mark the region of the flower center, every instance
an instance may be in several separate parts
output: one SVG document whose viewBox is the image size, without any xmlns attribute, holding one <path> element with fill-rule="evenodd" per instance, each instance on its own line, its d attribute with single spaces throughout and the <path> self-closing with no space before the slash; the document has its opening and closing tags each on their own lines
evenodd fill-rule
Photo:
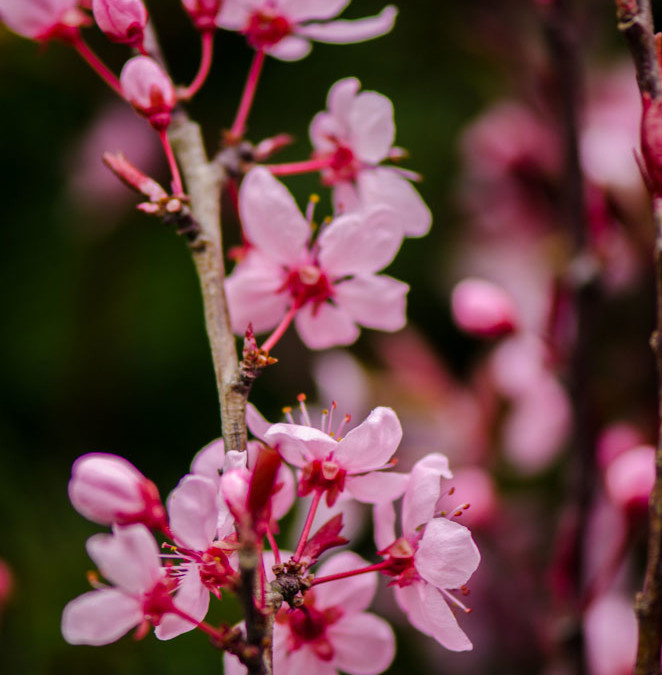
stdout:
<svg viewBox="0 0 662 675">
<path fill-rule="evenodd" d="M 305 645 L 309 646 L 320 660 L 329 661 L 334 657 L 334 648 L 326 634 L 327 627 L 337 621 L 343 614 L 341 608 L 333 607 L 320 610 L 314 607 L 314 596 L 310 590 L 306 595 L 304 603 L 300 608 L 290 609 L 282 608 L 276 616 L 276 621 L 281 624 L 287 624 L 289 630 L 288 647 L 289 651 L 296 651 Z"/>
<path fill-rule="evenodd" d="M 256 49 L 264 49 L 272 46 L 276 44 L 292 32 L 292 27 L 287 19 L 268 10 L 262 9 L 252 13 L 248 26 L 245 30 L 245 34 L 250 45 Z"/>
<path fill-rule="evenodd" d="M 283 287 L 288 289 L 298 306 L 302 306 L 309 302 L 313 302 L 317 307 L 333 295 L 332 286 L 327 276 L 316 265 L 308 264 L 289 272 Z"/>
<path fill-rule="evenodd" d="M 382 573 L 395 578 L 389 585 L 396 584 L 401 587 L 409 585 L 416 581 L 420 578 L 416 570 L 414 563 L 414 555 L 416 550 L 417 544 L 411 542 L 404 537 L 400 537 L 387 548 L 379 552 L 390 564 L 387 568 L 381 570 Z"/>
<path fill-rule="evenodd" d="M 322 461 L 318 459 L 307 464 L 303 469 L 299 484 L 299 496 L 305 496 L 316 490 L 320 490 L 326 492 L 326 499 L 329 506 L 333 505 L 344 488 L 346 475 L 346 470 L 343 469 L 331 459 Z"/>
<path fill-rule="evenodd" d="M 233 584 L 235 579 L 236 575 L 230 564 L 225 551 L 219 545 L 212 545 L 201 557 L 199 564 L 199 571 L 201 580 L 204 585 L 216 595 L 220 597 L 220 589 Z"/>
</svg>

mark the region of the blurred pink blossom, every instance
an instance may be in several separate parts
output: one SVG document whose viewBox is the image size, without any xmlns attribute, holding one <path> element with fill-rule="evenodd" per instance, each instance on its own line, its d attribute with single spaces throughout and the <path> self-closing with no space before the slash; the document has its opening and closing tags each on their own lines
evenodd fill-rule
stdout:
<svg viewBox="0 0 662 675">
<path fill-rule="evenodd" d="M 74 35 L 78 27 L 86 22 L 86 17 L 78 8 L 79 0 L 0 0 L 0 19 L 14 32 L 25 37 L 40 41 L 44 41 L 52 38 L 59 37 L 66 39 Z"/>
<path fill-rule="evenodd" d="M 624 452 L 614 459 L 607 467 L 605 473 L 605 482 L 607 494 L 612 501 L 630 515 L 647 516 L 649 499 L 655 480 L 655 447 L 648 445 L 639 445 Z"/>
<path fill-rule="evenodd" d="M 518 322 L 516 309 L 513 301 L 507 292 L 495 284 L 478 278 L 467 278 L 456 285 L 452 292 L 451 303 L 454 318 L 459 327 L 468 332 L 483 337 L 497 337 L 515 330 Z"/>
</svg>

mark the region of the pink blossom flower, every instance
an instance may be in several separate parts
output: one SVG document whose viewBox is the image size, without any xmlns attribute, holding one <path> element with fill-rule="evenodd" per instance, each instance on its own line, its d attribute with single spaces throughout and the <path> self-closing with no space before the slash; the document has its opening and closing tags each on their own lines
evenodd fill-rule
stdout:
<svg viewBox="0 0 662 675">
<path fill-rule="evenodd" d="M 326 184 L 334 186 L 334 201 L 339 211 L 351 211 L 370 206 L 382 204 L 391 208 L 401 216 L 404 235 L 417 237 L 427 234 L 431 224 L 431 212 L 406 178 L 407 174 L 397 168 L 377 165 L 392 155 L 395 132 L 392 103 L 388 98 L 374 91 L 359 92 L 360 82 L 355 78 L 346 78 L 332 85 L 327 98 L 327 110 L 320 112 L 314 117 L 310 127 L 310 136 L 316 158 L 329 158 L 329 167 L 322 169 L 322 179 Z"/>
<path fill-rule="evenodd" d="M 513 300 L 506 291 L 491 282 L 476 278 L 467 278 L 461 282 L 452 291 L 451 304 L 454 318 L 459 327 L 468 332 L 485 337 L 496 337 L 513 331 L 518 323 L 517 312 Z"/>
<path fill-rule="evenodd" d="M 82 595 L 67 604 L 63 612 L 61 628 L 65 640 L 71 644 L 105 645 L 117 640 L 135 626 L 150 623 L 158 625 L 164 614 L 177 610 L 170 596 L 165 571 L 160 562 L 158 545 L 144 525 L 131 525 L 126 527 L 114 527 L 112 534 L 98 534 L 87 540 L 87 551 L 104 577 L 113 583 L 113 587 L 102 587 Z"/>
<path fill-rule="evenodd" d="M 326 493 L 326 501 L 330 507 L 344 490 L 358 501 L 373 504 L 394 499 L 401 495 L 406 481 L 406 474 L 382 471 L 392 466 L 391 459 L 402 439 L 402 429 L 394 411 L 385 407 L 378 407 L 359 425 L 342 437 L 338 433 L 303 425 L 280 423 L 271 426 L 264 436 L 265 442 L 277 449 L 285 461 L 302 470 L 299 482 L 299 495 L 304 496 L 313 492 Z"/>
<path fill-rule="evenodd" d="M 311 243 L 311 226 L 301 213 L 289 191 L 264 168 L 255 168 L 245 177 L 240 194 L 240 213 L 245 234 L 252 246 L 246 258 L 236 266 L 226 283 L 230 315 L 234 332 L 243 335 L 250 322 L 257 333 L 274 328 L 288 312 L 295 312 L 294 322 L 301 339 L 312 349 L 322 349 L 335 345 L 352 344 L 359 335 L 358 325 L 389 331 L 399 330 L 405 323 L 405 298 L 409 287 L 404 283 L 377 273 L 392 260 L 401 243 L 401 231 L 396 215 L 389 209 L 375 208 L 360 214 L 342 215 L 335 219 Z"/>
<path fill-rule="evenodd" d="M 222 0 L 182 0 L 182 4 L 190 16 L 196 28 L 202 31 L 216 30 L 216 19 L 222 4 Z"/>
<path fill-rule="evenodd" d="M 632 448 L 616 457 L 607 467 L 605 473 L 605 483 L 608 496 L 613 502 L 627 513 L 634 515 L 645 515 L 648 511 L 648 504 L 655 480 L 655 447 L 648 445 L 641 445 Z"/>
<path fill-rule="evenodd" d="M 174 86 L 168 76 L 154 60 L 146 56 L 136 56 L 125 63 L 120 76 L 120 82 L 124 96 L 139 113 L 148 118 L 150 123 L 155 129 L 160 130 L 167 128 L 171 120 L 170 114 L 176 102 L 176 95 Z"/>
<path fill-rule="evenodd" d="M 446 457 L 440 454 L 430 454 L 415 464 L 412 470 L 404 495 L 402 507 L 402 536 L 396 539 L 395 530 L 395 512 L 391 502 L 375 506 L 375 539 L 380 552 L 392 565 L 382 572 L 392 577 L 396 600 L 414 627 L 452 651 L 471 650 L 472 644 L 458 624 L 448 601 L 462 609 L 466 609 L 448 590 L 463 587 L 479 564 L 480 555 L 468 529 L 447 517 L 438 517 L 437 504 L 443 496 L 440 478 L 452 479 Z"/>
<path fill-rule="evenodd" d="M 377 585 L 376 574 L 370 573 L 321 584 L 306 593 L 302 607 L 294 609 L 283 606 L 277 614 L 274 626 L 274 673 L 292 675 L 336 675 L 339 670 L 352 675 L 377 675 L 388 668 L 394 658 L 395 644 L 393 631 L 383 619 L 364 611 L 373 599 Z M 331 558 L 319 568 L 318 576 L 322 577 L 365 567 L 368 563 L 352 552 L 342 552 Z M 246 669 L 236 658 L 226 653 L 224 657 L 225 675 L 245 675 Z"/>
<path fill-rule="evenodd" d="M 151 528 L 162 528 L 167 525 L 166 513 L 160 499 L 157 487 L 127 460 L 115 455 L 100 453 L 92 453 L 81 456 L 74 463 L 68 489 L 70 500 L 77 511 L 90 520 L 105 525 L 114 524 L 125 525 L 139 522 Z"/>
<path fill-rule="evenodd" d="M 144 30 L 148 20 L 147 9 L 141 0 L 93 0 L 92 5 L 94 17 L 97 24 L 110 40 L 134 47 L 139 47 L 143 44 Z"/>
<path fill-rule="evenodd" d="M 13 0 L 0 0 L 0 19 L 14 32 L 25 37 L 40 41 L 56 38 L 69 39 L 77 32 L 77 28 L 85 22 L 85 16 L 78 8 L 79 0 Z"/>
<path fill-rule="evenodd" d="M 313 20 L 328 20 L 336 16 L 349 4 L 350 0 L 224 0 L 216 21 L 220 28 L 242 32 L 251 46 L 281 60 L 294 61 L 305 57 L 311 50 L 310 40 L 329 43 L 355 43 L 385 35 L 392 29 L 398 10 L 390 5 L 384 8 L 381 13 L 373 17 L 352 21 L 340 20 L 317 23 Z"/>
</svg>

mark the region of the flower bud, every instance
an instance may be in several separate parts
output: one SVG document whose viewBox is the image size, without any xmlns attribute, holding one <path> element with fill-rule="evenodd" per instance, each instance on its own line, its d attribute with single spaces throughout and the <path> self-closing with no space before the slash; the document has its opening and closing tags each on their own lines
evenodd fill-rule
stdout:
<svg viewBox="0 0 662 675">
<path fill-rule="evenodd" d="M 78 0 L 14 0 L 0 0 L 0 18 L 10 30 L 24 37 L 40 41 L 45 41 L 53 38 L 70 39 L 77 33 L 77 27 L 85 23 L 85 16 L 78 8 Z"/>
<path fill-rule="evenodd" d="M 611 500 L 629 515 L 635 517 L 645 517 L 648 511 L 648 503 L 655 479 L 655 449 L 651 446 L 643 445 L 631 449 L 618 456 L 607 468 L 605 474 L 605 481 L 607 492 Z"/>
<path fill-rule="evenodd" d="M 161 528 L 167 524 L 165 510 L 161 502 L 156 486 L 129 462 L 123 458 L 115 455 L 100 453 L 91 453 L 77 459 L 72 468 L 72 475 L 68 489 L 70 500 L 77 511 L 90 520 L 104 525 L 141 523 L 151 528 Z"/>
<path fill-rule="evenodd" d="M 141 115 L 147 117 L 151 125 L 157 130 L 162 131 L 169 125 L 171 118 L 170 114 L 176 102 L 176 95 L 174 86 L 169 77 L 152 58 L 144 56 L 138 56 L 131 59 L 125 64 L 120 76 L 121 87 L 125 97 Z"/>
<path fill-rule="evenodd" d="M 462 281 L 454 288 L 451 301 L 453 317 L 460 328 L 467 332 L 483 337 L 497 337 L 511 332 L 517 327 L 517 312 L 511 297 L 500 287 L 490 282 L 475 278 L 470 278 Z"/>
<path fill-rule="evenodd" d="M 222 0 L 182 0 L 182 4 L 190 16 L 196 28 L 201 31 L 216 30 L 215 20 L 220 10 Z"/>
<path fill-rule="evenodd" d="M 133 47 L 139 47 L 143 44 L 144 30 L 148 20 L 148 14 L 142 0 L 93 0 L 92 7 L 95 20 L 100 29 L 104 32 L 109 39 L 115 42 L 126 44 Z"/>
</svg>

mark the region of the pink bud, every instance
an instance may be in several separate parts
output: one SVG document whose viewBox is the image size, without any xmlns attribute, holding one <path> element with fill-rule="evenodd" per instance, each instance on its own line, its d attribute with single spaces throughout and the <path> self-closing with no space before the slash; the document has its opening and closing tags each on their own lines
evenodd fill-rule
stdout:
<svg viewBox="0 0 662 675">
<path fill-rule="evenodd" d="M 93 0 L 92 7 L 95 20 L 97 24 L 110 40 L 137 48 L 143 44 L 144 30 L 148 20 L 148 14 L 142 0 Z"/>
<path fill-rule="evenodd" d="M 220 10 L 222 0 L 181 0 L 185 9 L 189 14 L 196 28 L 201 31 L 216 30 L 215 20 Z"/>
<path fill-rule="evenodd" d="M 147 117 L 151 125 L 158 130 L 164 130 L 170 123 L 170 113 L 176 103 L 175 88 L 169 77 L 152 58 L 144 56 L 136 56 L 125 64 L 120 76 L 121 87 L 125 97 L 139 113 Z"/>
<path fill-rule="evenodd" d="M 102 453 L 91 453 L 78 458 L 74 463 L 68 489 L 70 500 L 77 511 L 90 520 L 104 525 L 141 523 L 151 528 L 162 528 L 167 524 L 165 510 L 161 502 L 156 486 L 124 458 L 114 455 Z"/>
<path fill-rule="evenodd" d="M 6 24 L 9 29 L 22 36 L 36 40 L 43 41 L 53 38 L 70 39 L 77 33 L 77 27 L 85 22 L 85 16 L 78 9 L 78 0 L 0 0 L 0 19 Z"/>
<path fill-rule="evenodd" d="M 645 445 L 634 448 L 618 456 L 607 468 L 605 474 L 605 481 L 607 492 L 612 501 L 632 516 L 644 516 L 648 510 L 648 502 L 655 479 L 655 450 L 652 446 Z"/>
<path fill-rule="evenodd" d="M 468 278 L 459 283 L 454 289 L 452 293 L 451 303 L 453 316 L 458 326 L 467 332 L 483 337 L 497 337 L 513 331 L 517 325 L 517 312 L 510 296 L 501 288 L 490 282 L 475 278 Z"/>
</svg>

